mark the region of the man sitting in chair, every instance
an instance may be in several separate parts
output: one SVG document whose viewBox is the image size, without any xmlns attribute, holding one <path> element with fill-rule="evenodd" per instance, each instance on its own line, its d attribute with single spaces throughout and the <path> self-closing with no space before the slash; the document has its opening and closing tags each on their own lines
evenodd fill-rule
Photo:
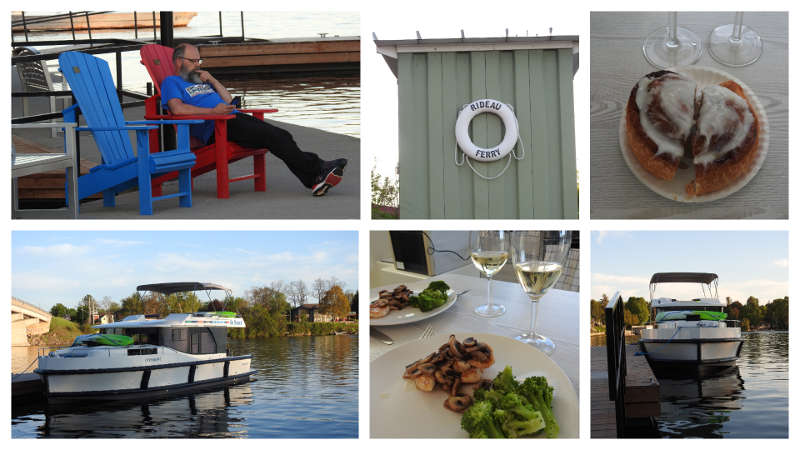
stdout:
<svg viewBox="0 0 800 450">
<path fill-rule="evenodd" d="M 297 145 L 289 132 L 250 115 L 238 112 L 232 104 L 232 97 L 225 87 L 208 72 L 197 68 L 201 63 L 198 48 L 189 44 L 180 44 L 174 50 L 173 59 L 176 75 L 165 78 L 161 85 L 162 105 L 175 115 L 200 115 L 205 114 L 222 115 L 235 114 L 235 118 L 227 120 L 227 134 L 229 140 L 248 148 L 266 148 L 285 163 L 291 171 L 304 185 L 312 190 L 312 196 L 324 196 L 328 190 L 340 182 L 347 159 L 324 161 L 314 153 L 302 151 Z M 191 126 L 191 135 L 205 143 L 209 142 L 214 132 L 214 121 L 206 121 L 202 124 Z"/>
</svg>

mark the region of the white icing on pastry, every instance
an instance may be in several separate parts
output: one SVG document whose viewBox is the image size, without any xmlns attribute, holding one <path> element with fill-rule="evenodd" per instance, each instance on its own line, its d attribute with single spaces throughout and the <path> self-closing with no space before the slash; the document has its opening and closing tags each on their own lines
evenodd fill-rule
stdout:
<svg viewBox="0 0 800 450">
<path fill-rule="evenodd" d="M 746 101 L 729 89 L 718 85 L 705 86 L 701 91 L 702 98 L 697 123 L 697 135 L 705 138 L 704 147 L 694 158 L 694 164 L 709 164 L 742 145 L 753 123 L 754 119 Z M 717 141 L 712 144 L 712 139 Z"/>
<path fill-rule="evenodd" d="M 691 132 L 694 116 L 696 83 L 678 74 L 668 73 L 656 78 L 643 77 L 639 82 L 636 97 L 636 103 L 639 109 L 640 122 L 645 133 L 657 146 L 656 155 L 666 153 L 676 158 L 681 158 L 684 152 L 685 142 Z M 650 86 L 657 81 L 658 85 Z"/>
</svg>

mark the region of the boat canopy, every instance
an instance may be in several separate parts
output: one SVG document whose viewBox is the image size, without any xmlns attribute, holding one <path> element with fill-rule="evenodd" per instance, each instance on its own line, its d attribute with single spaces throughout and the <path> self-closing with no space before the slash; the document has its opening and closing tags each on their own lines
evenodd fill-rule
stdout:
<svg viewBox="0 0 800 450">
<path fill-rule="evenodd" d="M 709 284 L 718 279 L 717 274 L 711 273 L 689 272 L 666 272 L 662 273 L 656 273 L 651 276 L 650 284 L 659 283 L 700 283 Z"/>
<path fill-rule="evenodd" d="M 650 281 L 650 295 L 651 303 L 654 303 L 656 298 L 655 294 L 657 285 L 664 283 L 696 283 L 700 285 L 702 292 L 702 297 L 694 299 L 693 301 L 709 301 L 718 302 L 718 276 L 714 273 L 692 272 L 663 272 L 653 274 Z M 675 299 L 670 299 L 672 301 L 678 301 Z"/>
<path fill-rule="evenodd" d="M 177 313 L 169 314 L 166 318 L 150 319 L 143 315 L 134 315 L 126 317 L 122 321 L 99 325 L 96 325 L 92 328 L 99 329 L 134 328 L 168 328 L 172 327 L 176 328 L 187 327 L 212 327 L 245 328 L 244 320 L 240 317 L 236 317 L 232 312 L 223 311 L 221 312 L 201 312 L 185 314 Z"/>
<path fill-rule="evenodd" d="M 137 291 L 145 291 L 156 292 L 168 295 L 175 293 L 182 292 L 200 291 L 219 290 L 229 292 L 229 289 L 216 283 L 190 282 L 168 282 L 166 283 L 160 283 L 148 284 L 137 286 Z"/>
</svg>

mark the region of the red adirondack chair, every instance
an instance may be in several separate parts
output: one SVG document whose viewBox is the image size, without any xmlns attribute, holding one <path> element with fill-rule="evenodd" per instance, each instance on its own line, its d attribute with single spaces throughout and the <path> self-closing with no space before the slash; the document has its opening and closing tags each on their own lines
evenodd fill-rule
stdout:
<svg viewBox="0 0 800 450">
<path fill-rule="evenodd" d="M 175 74 L 172 59 L 173 49 L 156 44 L 148 44 L 140 49 L 141 62 L 146 68 L 156 88 L 156 94 L 145 101 L 145 118 L 149 120 L 167 119 L 171 120 L 190 119 L 214 120 L 214 143 L 207 145 L 192 140 L 192 149 L 198 161 L 192 169 L 192 179 L 197 176 L 216 169 L 217 179 L 217 198 L 230 198 L 229 185 L 233 182 L 254 179 L 254 191 L 266 191 L 265 154 L 269 149 L 256 149 L 246 148 L 228 140 L 226 122 L 235 115 L 183 115 L 159 114 L 161 97 L 160 86 L 165 78 Z M 254 169 L 252 174 L 234 178 L 229 177 L 228 163 L 252 156 Z M 153 180 L 153 193 L 160 196 L 162 182 L 177 178 L 177 173 L 170 173 Z M 251 114 L 262 121 L 265 113 L 277 112 L 277 109 L 237 109 L 238 111 Z M 150 151 L 157 151 L 159 147 L 157 129 L 150 133 Z"/>
</svg>

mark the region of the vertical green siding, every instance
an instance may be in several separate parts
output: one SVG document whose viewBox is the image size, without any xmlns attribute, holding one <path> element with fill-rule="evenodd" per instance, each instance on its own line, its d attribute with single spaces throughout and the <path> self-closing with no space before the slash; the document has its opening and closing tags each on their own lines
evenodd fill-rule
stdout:
<svg viewBox="0 0 800 450">
<path fill-rule="evenodd" d="M 569 49 L 403 54 L 398 57 L 400 170 L 400 217 L 405 219 L 536 218 L 572 219 L 578 216 L 573 114 L 572 53 Z M 479 98 L 493 98 L 514 106 L 526 152 L 523 161 L 513 161 L 507 172 L 498 179 L 487 181 L 473 174 L 466 164 L 460 167 L 454 164 L 454 129 L 458 108 Z M 477 145 L 485 147 L 496 144 L 502 139 L 503 128 L 498 116 L 483 113 L 471 122 L 471 137 Z M 493 176 L 505 167 L 506 159 L 490 163 L 472 162 L 483 175 Z"/>
</svg>

